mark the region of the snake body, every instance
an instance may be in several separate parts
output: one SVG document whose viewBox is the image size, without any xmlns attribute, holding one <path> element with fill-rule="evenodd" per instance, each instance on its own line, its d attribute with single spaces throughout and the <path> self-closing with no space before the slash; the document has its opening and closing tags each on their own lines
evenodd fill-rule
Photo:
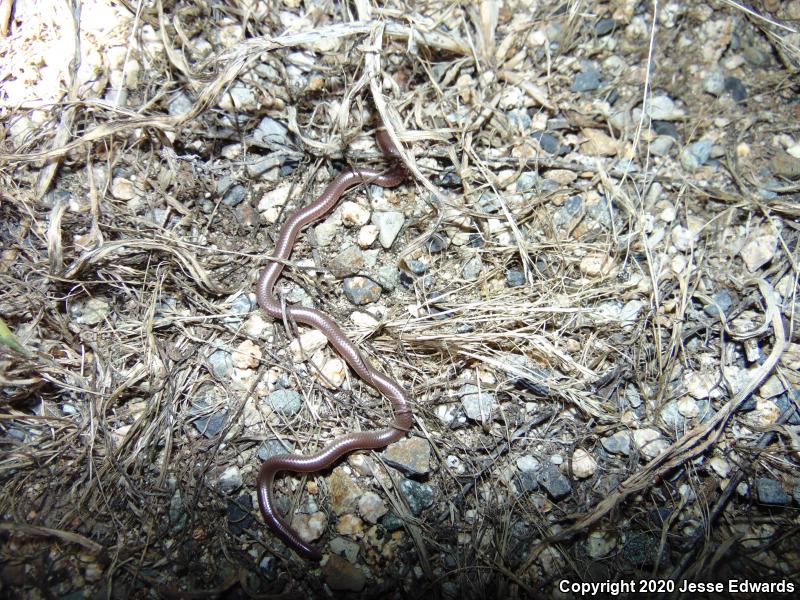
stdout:
<svg viewBox="0 0 800 600">
<path fill-rule="evenodd" d="M 329 467 L 343 455 L 355 450 L 380 448 L 400 439 L 410 429 L 413 420 L 410 406 L 405 390 L 398 382 L 375 369 L 362 355 L 356 346 L 343 332 L 331 317 L 318 310 L 302 307 L 283 307 L 272 291 L 283 270 L 283 261 L 289 258 L 298 235 L 302 228 L 329 212 L 347 190 L 357 185 L 369 183 L 388 188 L 396 187 L 406 178 L 407 172 L 399 161 L 399 153 L 384 129 L 379 127 L 376 134 L 377 144 L 386 157 L 393 160 L 395 165 L 388 171 L 366 168 L 349 168 L 338 174 L 317 199 L 291 215 L 281 228 L 272 256 L 259 275 L 256 287 L 257 300 L 262 309 L 273 318 L 279 319 L 284 317 L 319 329 L 360 378 L 383 394 L 391 401 L 395 419 L 384 429 L 350 433 L 337 439 L 314 454 L 307 456 L 283 454 L 270 457 L 262 464 L 257 482 L 259 506 L 265 522 L 285 543 L 303 557 L 318 561 L 322 557 L 319 550 L 305 542 L 276 509 L 272 489 L 275 476 L 277 472 L 313 473 Z"/>
</svg>

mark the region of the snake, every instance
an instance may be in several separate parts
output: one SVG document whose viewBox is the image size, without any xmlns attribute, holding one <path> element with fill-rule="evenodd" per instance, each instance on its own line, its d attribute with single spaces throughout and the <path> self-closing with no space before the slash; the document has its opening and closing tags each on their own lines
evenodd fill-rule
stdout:
<svg viewBox="0 0 800 600">
<path fill-rule="evenodd" d="M 312 455 L 282 454 L 269 457 L 262 463 L 257 480 L 257 494 L 260 511 L 266 524 L 289 547 L 306 559 L 318 562 L 322 557 L 320 550 L 303 540 L 276 507 L 273 492 L 273 483 L 278 472 L 313 473 L 329 468 L 342 456 L 353 451 L 382 448 L 402 438 L 411 428 L 413 421 L 411 406 L 405 390 L 397 381 L 377 370 L 370 363 L 331 317 L 320 310 L 298 306 L 286 306 L 275 296 L 274 287 L 291 253 L 298 235 L 305 226 L 330 212 L 345 192 L 356 185 L 373 184 L 386 188 L 398 187 L 409 175 L 400 158 L 400 153 L 380 121 L 376 131 L 376 144 L 392 166 L 387 170 L 362 167 L 349 167 L 340 172 L 327 186 L 317 199 L 296 211 L 286 220 L 281 228 L 272 254 L 259 274 L 256 286 L 256 295 L 259 306 L 274 319 L 286 318 L 318 329 L 361 379 L 388 398 L 393 410 L 393 419 L 386 427 L 376 430 L 352 432 L 337 438 Z"/>
</svg>

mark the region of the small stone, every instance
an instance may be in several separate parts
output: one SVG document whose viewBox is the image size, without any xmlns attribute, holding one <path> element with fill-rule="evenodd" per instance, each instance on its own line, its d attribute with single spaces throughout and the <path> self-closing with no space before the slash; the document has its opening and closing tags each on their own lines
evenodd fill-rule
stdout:
<svg viewBox="0 0 800 600">
<path fill-rule="evenodd" d="M 278 186 L 264 194 L 259 201 L 257 208 L 258 212 L 263 215 L 266 220 L 270 223 L 276 223 L 281 213 L 281 209 L 286 203 L 293 186 L 289 182 Z"/>
<path fill-rule="evenodd" d="M 684 396 L 678 400 L 676 404 L 678 412 L 687 419 L 693 419 L 697 417 L 700 411 L 697 402 L 689 396 Z"/>
<path fill-rule="evenodd" d="M 747 90 L 741 80 L 735 77 L 726 77 L 724 80 L 724 88 L 731 96 L 735 102 L 741 102 L 747 98 Z"/>
<path fill-rule="evenodd" d="M 285 454 L 290 454 L 293 452 L 294 446 L 291 442 L 274 439 L 269 440 L 265 440 L 259 448 L 257 454 L 258 458 L 263 461 L 273 456 Z"/>
<path fill-rule="evenodd" d="M 364 253 L 356 246 L 349 246 L 337 255 L 330 263 L 329 268 L 332 275 L 338 279 L 344 278 L 350 275 L 357 273 L 364 268 L 366 264 Z"/>
<path fill-rule="evenodd" d="M 581 130 L 581 135 L 587 140 L 581 145 L 584 152 L 593 156 L 615 156 L 620 150 L 620 141 L 613 138 L 603 131 L 599 129 L 585 128 Z"/>
<path fill-rule="evenodd" d="M 239 113 L 253 111 L 258 107 L 258 101 L 254 90 L 240 82 L 236 82 L 222 94 L 218 104 L 220 108 L 227 112 L 234 112 Z"/>
<path fill-rule="evenodd" d="M 351 514 L 345 514 L 338 518 L 336 525 L 336 530 L 338 534 L 355 538 L 363 537 L 364 531 L 364 525 L 362 520 L 358 516 Z"/>
<path fill-rule="evenodd" d="M 222 202 L 227 206 L 233 207 L 239 205 L 246 197 L 246 189 L 241 185 L 235 185 L 227 191 L 223 197 Z"/>
<path fill-rule="evenodd" d="M 291 524 L 303 541 L 307 542 L 312 542 L 320 537 L 324 532 L 327 527 L 327 518 L 324 512 L 318 511 L 311 514 L 297 513 L 292 519 Z"/>
<path fill-rule="evenodd" d="M 667 441 L 661 437 L 661 433 L 657 429 L 646 428 L 633 431 L 633 440 L 640 452 L 647 458 L 654 458 L 663 452 L 669 445 Z"/>
<path fill-rule="evenodd" d="M 253 133 L 253 139 L 258 144 L 270 148 L 278 146 L 285 146 L 289 145 L 288 132 L 287 128 L 281 123 L 269 117 L 264 117 L 261 121 L 256 129 Z"/>
<path fill-rule="evenodd" d="M 450 242 L 448 238 L 445 234 L 441 233 L 434 233 L 428 240 L 426 243 L 426 246 L 429 252 L 433 254 L 442 252 L 444 250 L 448 247 Z"/>
<path fill-rule="evenodd" d="M 183 92 L 177 92 L 168 102 L 168 111 L 171 116 L 180 116 L 190 112 L 193 106 L 193 101 L 188 95 Z"/>
<path fill-rule="evenodd" d="M 465 263 L 462 269 L 462 274 L 465 280 L 469 281 L 473 281 L 477 280 L 483 267 L 482 261 L 479 255 L 475 255 Z"/>
<path fill-rule="evenodd" d="M 232 362 L 235 367 L 241 369 L 252 369 L 258 366 L 262 357 L 262 352 L 259 346 L 249 340 L 245 340 L 235 349 L 232 355 Z"/>
<path fill-rule="evenodd" d="M 597 463 L 594 457 L 583 449 L 579 448 L 573 453 L 572 462 L 572 472 L 578 479 L 584 479 L 594 474 L 597 469 Z"/>
<path fill-rule="evenodd" d="M 593 253 L 584 257 L 581 261 L 579 268 L 581 272 L 588 277 L 597 277 L 606 276 L 611 273 L 615 266 L 614 258 L 606 253 Z"/>
<path fill-rule="evenodd" d="M 219 379 L 223 379 L 227 377 L 233 367 L 232 355 L 229 351 L 222 349 L 218 349 L 211 353 L 208 358 L 209 366 L 213 375 Z"/>
<path fill-rule="evenodd" d="M 595 25 L 595 33 L 600 37 L 607 35 L 613 31 L 617 27 L 617 22 L 612 18 L 603 18 L 598 21 Z"/>
<path fill-rule="evenodd" d="M 597 90 L 600 86 L 600 74 L 596 69 L 590 68 L 577 74 L 574 78 L 570 88 L 570 92 L 583 92 Z"/>
<path fill-rule="evenodd" d="M 329 479 L 329 484 L 331 500 L 331 507 L 335 514 L 340 515 L 352 513 L 356 510 L 358 501 L 363 494 L 363 492 L 352 477 L 347 472 L 343 467 L 337 467 L 333 471 Z"/>
<path fill-rule="evenodd" d="M 778 396 L 784 392 L 785 388 L 779 377 L 772 375 L 762 384 L 758 391 L 758 395 L 762 398 L 766 399 Z"/>
<path fill-rule="evenodd" d="M 687 228 L 681 225 L 677 225 L 672 229 L 671 236 L 671 240 L 676 249 L 682 252 L 686 252 L 692 249 L 695 239 L 695 235 Z"/>
<path fill-rule="evenodd" d="M 302 409 L 303 403 L 302 396 L 297 392 L 293 390 L 279 389 L 270 393 L 267 397 L 267 404 L 276 412 L 286 416 L 291 416 L 297 414 Z"/>
<path fill-rule="evenodd" d="M 368 224 L 360 228 L 357 239 L 358 246 L 362 248 L 367 248 L 371 247 L 377 238 L 380 230 L 376 225 Z"/>
<path fill-rule="evenodd" d="M 233 535 L 240 535 L 253 526 L 254 521 L 250 513 L 252 506 L 252 498 L 249 493 L 245 493 L 236 498 L 229 501 L 227 508 L 227 517 L 229 529 Z"/>
<path fill-rule="evenodd" d="M 707 163 L 710 157 L 711 151 L 713 147 L 713 141 L 709 139 L 703 139 L 687 146 L 681 153 L 680 158 L 682 166 L 688 170 L 693 171 Z"/>
<path fill-rule="evenodd" d="M 111 306 L 109 302 L 102 298 L 91 298 L 87 299 L 81 299 L 70 305 L 70 314 L 76 323 L 88 325 L 94 325 L 104 321 L 110 312 Z"/>
<path fill-rule="evenodd" d="M 233 492 L 241 487 L 243 483 L 243 479 L 240 471 L 237 466 L 230 466 L 222 473 L 219 479 L 219 489 L 224 493 L 228 494 Z"/>
<path fill-rule="evenodd" d="M 319 350 L 323 348 L 327 345 L 328 341 L 324 333 L 316 329 L 312 329 L 307 332 L 292 340 L 289 346 L 289 351 L 294 362 L 301 362 L 311 357 Z"/>
<path fill-rule="evenodd" d="M 339 389 L 344 383 L 347 372 L 347 367 L 345 361 L 337 357 L 325 360 L 316 375 L 321 384 L 328 389 Z"/>
<path fill-rule="evenodd" d="M 653 120 L 657 120 L 672 121 L 683 117 L 683 111 L 677 109 L 673 100 L 665 95 L 658 95 L 650 98 L 647 104 L 646 111 L 647 115 Z"/>
<path fill-rule="evenodd" d="M 360 227 L 365 225 L 369 222 L 370 216 L 370 212 L 358 204 L 351 201 L 346 201 L 341 206 L 341 214 L 343 223 L 347 226 L 355 226 Z"/>
<path fill-rule="evenodd" d="M 525 285 L 526 281 L 524 272 L 516 269 L 508 269 L 506 272 L 506 283 L 508 287 L 517 287 Z"/>
<path fill-rule="evenodd" d="M 600 440 L 602 445 L 609 453 L 622 455 L 626 456 L 630 454 L 631 446 L 630 436 L 627 432 L 619 431 L 610 436 L 605 437 Z"/>
<path fill-rule="evenodd" d="M 718 316 L 721 308 L 723 314 L 727 314 L 732 305 L 733 300 L 728 290 L 723 289 L 716 293 L 712 296 L 713 304 L 707 305 L 704 309 L 705 314 L 711 317 L 715 317 Z"/>
<path fill-rule="evenodd" d="M 389 446 L 387 450 L 383 452 L 383 457 L 386 463 L 400 470 L 407 475 L 424 475 L 428 473 L 430 469 L 430 455 L 431 451 L 430 444 L 426 439 L 415 436 L 408 439 L 401 440 Z"/>
<path fill-rule="evenodd" d="M 559 500 L 567 496 L 571 493 L 571 484 L 568 478 L 563 475 L 556 465 L 550 465 L 541 471 L 537 478 L 538 483 L 547 491 L 554 500 Z"/>
<path fill-rule="evenodd" d="M 360 547 L 358 543 L 343 537 L 334 537 L 329 543 L 329 548 L 332 553 L 345 558 L 351 563 L 355 563 L 357 559 Z"/>
<path fill-rule="evenodd" d="M 586 544 L 586 548 L 588 556 L 595 560 L 611 556 L 617 545 L 617 537 L 611 532 L 596 530 L 591 532 L 587 538 Z"/>
<path fill-rule="evenodd" d="M 380 232 L 378 238 L 381 245 L 384 249 L 389 249 L 392 245 L 403 225 L 405 220 L 403 213 L 391 211 L 385 212 L 379 212 L 377 211 L 372 214 L 372 223 L 378 227 Z"/>
<path fill-rule="evenodd" d="M 774 175 L 791 180 L 796 180 L 800 178 L 800 159 L 790 155 L 786 152 L 778 151 L 770 161 L 770 169 Z"/>
<path fill-rule="evenodd" d="M 121 177 L 116 177 L 112 180 L 111 189 L 111 194 L 116 198 L 122 200 L 131 200 L 139 195 L 133 182 L 128 179 Z"/>
<path fill-rule="evenodd" d="M 475 421 L 484 422 L 491 421 L 492 411 L 496 404 L 496 399 L 494 394 L 487 391 L 481 390 L 476 386 L 472 384 L 464 384 L 460 389 L 458 394 L 467 417 Z"/>
<path fill-rule="evenodd" d="M 720 382 L 717 374 L 712 372 L 687 371 L 684 376 L 684 384 L 689 394 L 696 399 L 702 399 L 710 397 L 712 392 L 716 390 Z"/>
<path fill-rule="evenodd" d="M 410 511 L 414 516 L 418 516 L 427 508 L 433 505 L 435 495 L 433 489 L 427 484 L 421 483 L 408 479 L 402 479 L 399 484 L 399 488 L 407 503 Z"/>
<path fill-rule="evenodd" d="M 712 470 L 720 477 L 724 479 L 730 475 L 732 468 L 729 462 L 722 457 L 715 454 L 709 461 L 709 465 Z"/>
<path fill-rule="evenodd" d="M 660 157 L 667 156 L 672 148 L 675 144 L 675 141 L 671 136 L 660 135 L 650 142 L 649 149 L 651 154 Z"/>
<path fill-rule="evenodd" d="M 366 277 L 360 276 L 345 278 L 343 282 L 343 290 L 345 295 L 350 302 L 358 307 L 378 301 L 382 292 L 381 286 L 377 283 Z"/>
<path fill-rule="evenodd" d="M 758 233 L 751 236 L 740 250 L 740 254 L 750 272 L 754 272 L 771 261 L 777 249 L 777 240 L 776 236 L 770 233 Z"/>
<path fill-rule="evenodd" d="M 621 557 L 631 563 L 640 567 L 647 567 L 653 565 L 660 550 L 659 540 L 656 536 L 635 532 L 627 532 L 621 553 Z"/>
<path fill-rule="evenodd" d="M 531 137 L 538 142 L 542 150 L 547 153 L 553 155 L 560 154 L 562 147 L 557 137 L 549 133 L 540 131 L 532 133 Z M 520 181 L 518 178 L 517 185 L 517 191 L 523 191 L 520 187 Z M 569 150 L 565 146 L 562 150 Z M 527 187 L 527 189 L 531 189 L 531 187 Z"/>
<path fill-rule="evenodd" d="M 325 247 L 330 246 L 335 238 L 339 228 L 335 219 L 329 219 L 318 225 L 314 229 L 315 238 L 319 247 Z"/>
<path fill-rule="evenodd" d="M 523 472 L 535 472 L 540 468 L 541 464 L 539 460 L 532 456 L 527 455 L 523 455 L 517 459 L 516 464 L 519 470 Z"/>
<path fill-rule="evenodd" d="M 714 96 L 720 96 L 725 90 L 725 78 L 723 70 L 716 66 L 710 69 L 703 81 L 703 87 L 704 91 Z"/>
<path fill-rule="evenodd" d="M 756 480 L 756 488 L 758 499 L 762 504 L 777 505 L 786 505 L 791 502 L 791 498 L 784 490 L 780 483 L 770 478 L 760 478 Z"/>
<path fill-rule="evenodd" d="M 345 559 L 333 553 L 322 568 L 322 572 L 326 583 L 330 590 L 352 592 L 359 592 L 364 589 L 366 582 L 366 577 L 363 571 L 357 566 Z"/>
<path fill-rule="evenodd" d="M 358 511 L 367 522 L 374 524 L 378 522 L 380 518 L 389 511 L 383 499 L 374 492 L 368 491 L 362 495 L 358 502 Z"/>
</svg>

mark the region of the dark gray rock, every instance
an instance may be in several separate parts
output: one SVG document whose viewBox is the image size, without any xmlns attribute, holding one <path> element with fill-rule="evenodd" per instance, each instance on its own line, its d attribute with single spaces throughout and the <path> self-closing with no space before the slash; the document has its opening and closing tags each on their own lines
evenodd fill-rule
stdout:
<svg viewBox="0 0 800 600">
<path fill-rule="evenodd" d="M 596 69 L 590 68 L 576 75 L 573 80 L 570 91 L 575 92 L 583 92 L 597 90 L 600 86 L 600 74 Z"/>
<path fill-rule="evenodd" d="M 559 500 L 567 496 L 571 493 L 571 484 L 568 478 L 561 473 L 557 466 L 551 464 L 543 469 L 539 474 L 537 478 L 538 483 L 543 487 L 554 500 Z"/>
<path fill-rule="evenodd" d="M 704 312 L 711 317 L 716 317 L 719 313 L 717 306 L 722 310 L 723 314 L 727 314 L 732 305 L 733 300 L 728 290 L 724 289 L 715 293 L 712 298 L 716 304 L 710 304 L 704 308 Z"/>
<path fill-rule="evenodd" d="M 791 502 L 791 498 L 784 490 L 780 482 L 770 478 L 760 478 L 756 480 L 756 490 L 759 502 L 771 505 L 786 505 Z"/>
<path fill-rule="evenodd" d="M 345 295 L 350 302 L 357 306 L 361 306 L 375 302 L 380 298 L 382 291 L 381 285 L 366 277 L 358 276 L 344 279 L 343 284 L 343 290 Z"/>
<path fill-rule="evenodd" d="M 411 512 L 414 516 L 418 516 L 427 508 L 433 505 L 435 495 L 433 489 L 430 485 L 407 479 L 400 480 L 399 488 L 405 499 Z"/>
</svg>

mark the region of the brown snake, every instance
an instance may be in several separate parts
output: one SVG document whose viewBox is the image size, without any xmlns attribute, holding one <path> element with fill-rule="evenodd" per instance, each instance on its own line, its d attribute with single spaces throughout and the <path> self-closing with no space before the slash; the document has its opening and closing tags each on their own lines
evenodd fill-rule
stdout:
<svg viewBox="0 0 800 600">
<path fill-rule="evenodd" d="M 366 382 L 390 399 L 394 413 L 394 419 L 385 429 L 350 433 L 337 439 L 311 456 L 283 454 L 270 457 L 262 464 L 258 478 L 258 497 L 260 509 L 267 524 L 287 545 L 303 557 L 318 561 L 321 557 L 320 551 L 302 540 L 298 534 L 276 510 L 272 489 L 275 474 L 280 471 L 311 473 L 327 468 L 343 455 L 355 450 L 380 448 L 400 439 L 411 427 L 413 420 L 410 405 L 404 389 L 393 379 L 376 370 L 361 354 L 356 346 L 341 330 L 331 317 L 315 309 L 300 307 L 284 307 L 274 294 L 273 289 L 291 252 L 300 230 L 309 223 L 328 213 L 348 189 L 359 184 L 374 184 L 389 188 L 398 186 L 407 176 L 407 171 L 399 162 L 399 153 L 380 123 L 375 139 L 383 154 L 398 163 L 388 171 L 366 168 L 348 168 L 341 172 L 326 188 L 319 198 L 291 215 L 282 227 L 272 255 L 260 274 L 256 286 L 257 300 L 262 309 L 275 319 L 284 317 L 319 329 L 358 375 Z"/>
</svg>

